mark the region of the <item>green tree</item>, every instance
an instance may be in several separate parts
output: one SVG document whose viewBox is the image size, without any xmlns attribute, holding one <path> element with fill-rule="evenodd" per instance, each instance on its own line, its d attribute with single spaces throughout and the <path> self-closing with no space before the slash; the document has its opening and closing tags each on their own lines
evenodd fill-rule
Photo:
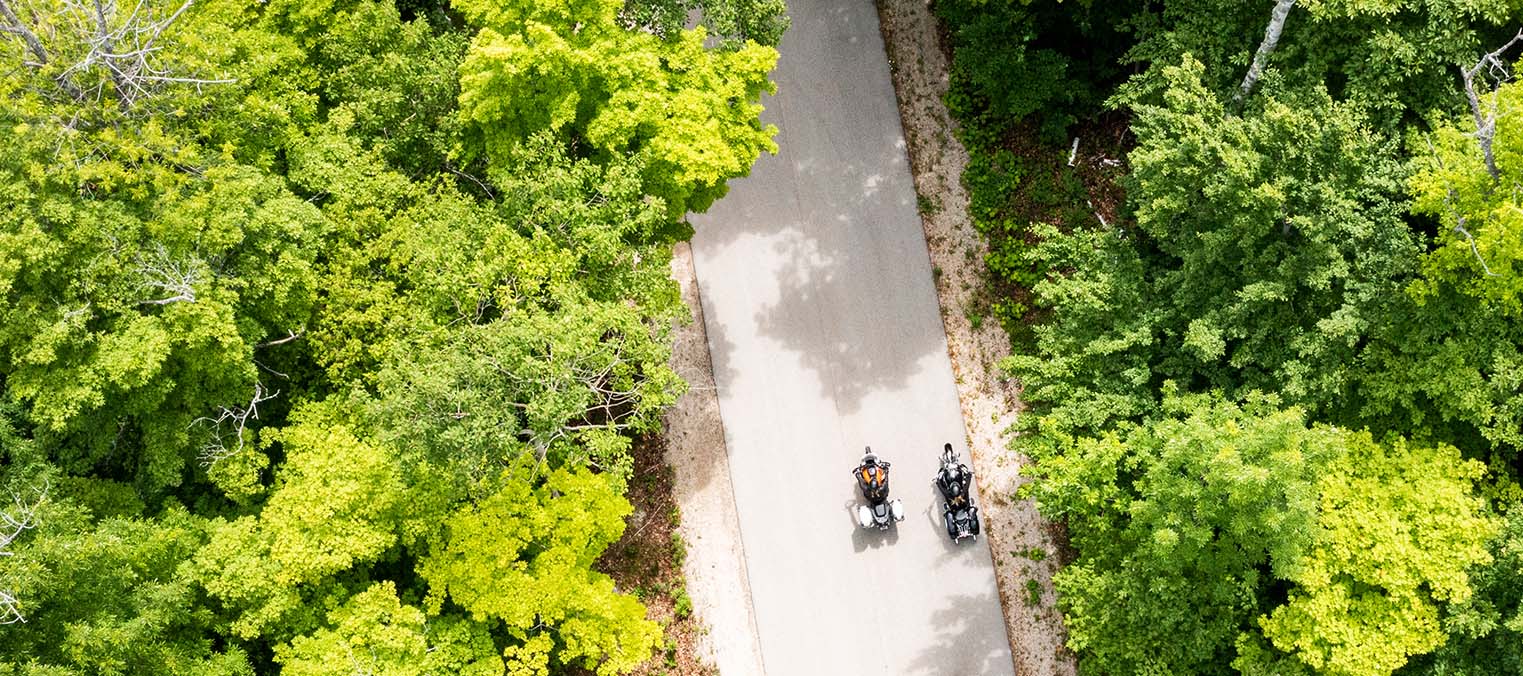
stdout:
<svg viewBox="0 0 1523 676">
<path fill-rule="evenodd" d="M 449 517 L 417 569 L 430 588 L 426 607 L 438 614 L 448 599 L 479 622 L 501 621 L 519 646 L 509 652 L 509 669 L 528 669 L 535 663 L 542 665 L 551 645 L 556 665 L 581 665 L 603 676 L 625 672 L 648 658 L 661 635 L 660 627 L 644 618 L 644 608 L 636 599 L 616 592 L 608 576 L 589 570 L 592 563 L 623 531 L 623 518 L 632 510 L 609 477 L 583 471 L 553 470 L 537 486 L 524 476 L 541 469 L 531 462 L 518 462 L 515 469 L 496 479 L 500 488 L 476 504 L 463 507 Z"/>
<path fill-rule="evenodd" d="M 705 30 L 686 30 L 667 38 L 623 28 L 619 22 L 620 0 L 589 2 L 456 3 L 455 7 L 480 29 L 461 67 L 460 112 L 467 121 L 470 152 L 483 152 L 490 162 L 500 166 L 523 141 L 542 131 L 553 132 L 571 147 L 601 162 L 617 156 L 632 156 L 643 162 L 644 191 L 666 200 L 669 216 L 677 220 L 688 211 L 702 211 L 724 193 L 725 180 L 746 174 L 761 151 L 775 152 L 775 128 L 759 123 L 759 94 L 774 89 L 766 76 L 777 60 L 776 50 L 751 43 L 734 49 L 716 50 L 704 48 Z"/>
<path fill-rule="evenodd" d="M 1289 600 L 1259 621 L 1268 641 L 1324 674 L 1390 674 L 1413 656 L 1430 652 L 1446 642 L 1439 620 L 1440 604 L 1467 602 L 1472 596 L 1469 568 L 1490 561 L 1484 546 L 1497 526 L 1472 491 L 1472 482 L 1481 477 L 1481 463 L 1463 461 L 1454 447 L 1414 448 L 1398 440 L 1376 446 L 1368 436 L 1345 434 L 1347 454 L 1316 481 L 1320 512 L 1310 551 L 1285 572 L 1293 587 Z"/>
<path fill-rule="evenodd" d="M 1168 397 L 1161 419 L 1094 438 L 1049 437 L 1053 445 L 1039 459 L 1030 493 L 1046 516 L 1065 519 L 1080 557 L 1055 578 L 1071 639 L 1086 673 L 1230 673 L 1229 664 L 1251 674 L 1276 661 L 1332 674 L 1384 674 L 1444 642 L 1437 618 L 1443 603 L 1465 601 L 1470 595 L 1469 569 L 1488 560 L 1484 546 L 1495 526 L 1471 488 L 1482 468 L 1450 448 L 1419 448 L 1398 440 L 1379 445 L 1366 433 L 1308 424 L 1302 411 L 1277 409 L 1274 398 L 1250 397 L 1244 406 L 1200 396 Z"/>
<path fill-rule="evenodd" d="M 1509 512 L 1503 528 L 1490 544 L 1492 562 L 1473 571 L 1475 592 L 1469 599 L 1451 604 L 1443 620 L 1449 631 L 1448 641 L 1430 657 L 1418 660 L 1402 674 L 1459 674 L 1468 675 L 1516 673 L 1523 669 L 1523 514 L 1514 509 Z"/>
<path fill-rule="evenodd" d="M 1392 132 L 1409 122 L 1412 114 L 1454 107 L 1454 67 L 1473 64 L 1476 54 L 1504 41 L 1521 9 L 1516 0 L 1471 1 L 1467 0 L 1302 0 L 1291 7 L 1281 39 L 1266 63 L 1295 91 L 1327 90 L 1337 101 L 1350 103 L 1368 111 L 1376 127 Z M 1125 60 L 1150 66 L 1129 85 L 1146 91 L 1166 75 L 1158 66 L 1171 66 L 1187 54 L 1204 64 L 1205 85 L 1218 94 L 1236 92 L 1264 36 L 1274 3 L 1264 2 L 1245 12 L 1241 3 L 1212 0 L 1172 0 L 1149 7 L 1128 20 L 1139 41 Z"/>
<path fill-rule="evenodd" d="M 274 434 L 286 456 L 276 475 L 276 486 L 258 514 L 213 524 L 209 542 L 197 552 L 190 570 L 207 592 L 235 614 L 231 633 L 248 640 L 262 635 L 280 638 L 303 632 L 317 623 L 322 599 L 344 598 L 348 591 L 337 576 L 364 564 L 376 562 L 397 547 L 403 504 L 418 508 L 429 503 L 407 502 L 397 462 L 389 450 L 361 441 L 332 410 L 309 409 L 294 424 Z M 408 516 L 426 518 L 420 509 Z"/>
<path fill-rule="evenodd" d="M 394 583 L 387 581 L 376 583 L 329 613 L 323 628 L 277 648 L 275 657 L 284 676 L 346 676 L 357 671 L 378 676 L 495 676 L 503 673 L 504 664 L 484 626 L 451 618 L 430 621 L 421 610 L 400 602 Z"/>
<path fill-rule="evenodd" d="M 0 195 L 11 207 L 0 214 L 0 487 L 46 487 L 35 519 L 0 543 L 0 610 L 28 620 L 5 628 L 0 673 L 314 673 L 474 674 L 627 673 L 649 657 L 662 631 L 592 563 L 622 531 L 631 436 L 652 431 L 683 385 L 667 364 L 670 324 L 686 315 L 668 271 L 672 243 L 691 234 L 681 215 L 710 202 L 772 142 L 757 117 L 773 50 L 786 21 L 778 1 L 463 4 L 458 14 L 438 4 L 365 0 L 100 4 L 0 1 Z M 554 124 L 523 122 L 553 91 L 575 114 Z M 720 45 L 672 22 L 676 8 L 701 8 Z M 523 66 L 550 66 L 555 78 L 520 78 Z"/>
<path fill-rule="evenodd" d="M 1417 260 L 1417 238 L 1401 220 L 1401 165 L 1391 158 L 1389 142 L 1366 128 L 1357 107 L 1332 102 L 1326 95 L 1283 95 L 1272 80 L 1254 100 L 1252 113 L 1236 117 L 1201 83 L 1201 64 L 1188 58 L 1181 66 L 1162 69 L 1170 84 L 1153 104 L 1138 105 L 1129 192 L 1136 230 L 1062 232 L 1038 227 L 1039 244 L 1025 255 L 1031 263 L 1055 271 L 1032 289 L 1052 314 L 1047 327 L 1038 329 L 1037 353 L 1013 358 L 1008 367 L 1028 385 L 1027 400 L 1069 408 L 1061 415 L 1097 431 L 1110 419 L 1126 419 L 1149 410 L 1154 387 L 1171 378 L 1189 389 L 1268 390 L 1319 412 L 1345 413 L 1353 383 L 1347 366 L 1384 324 Z"/>
<path fill-rule="evenodd" d="M 206 522 L 175 504 L 149 519 L 140 514 L 141 502 L 133 507 L 130 489 L 80 482 L 52 486 L 49 501 L 39 509 L 36 531 L 27 533 L 2 572 L 5 584 L 17 597 L 26 620 L 5 626 L 0 671 L 50 668 L 54 674 L 124 675 L 148 672 L 181 675 L 240 676 L 253 673 L 248 658 L 240 648 L 219 643 L 217 616 L 201 604 L 196 585 L 177 570 L 206 540 Z M 107 506 L 113 502 L 126 507 L 127 514 L 115 514 Z"/>
<path fill-rule="evenodd" d="M 727 47 L 738 47 L 749 41 L 768 47 L 777 47 L 789 24 L 785 3 L 781 0 L 626 0 L 620 18 L 631 28 L 650 30 L 663 37 L 679 36 L 686 27 L 692 13 L 697 12 L 707 33 L 721 38 Z"/>
<path fill-rule="evenodd" d="M 1511 83 L 1501 85 L 1490 97 L 1481 92 L 1485 117 L 1495 117 L 1492 144 L 1497 175 L 1492 177 L 1476 137 L 1476 120 L 1470 116 L 1445 121 L 1432 135 L 1430 151 L 1417 154 L 1418 169 L 1410 180 L 1414 211 L 1438 220 L 1443 229 L 1435 249 L 1424 258 L 1424 281 L 1414 289 L 1422 295 L 1436 294 L 1438 286 L 1449 286 L 1508 318 L 1523 316 L 1523 198 L 1505 186 L 1516 185 L 1523 173 L 1523 88 Z"/>
</svg>

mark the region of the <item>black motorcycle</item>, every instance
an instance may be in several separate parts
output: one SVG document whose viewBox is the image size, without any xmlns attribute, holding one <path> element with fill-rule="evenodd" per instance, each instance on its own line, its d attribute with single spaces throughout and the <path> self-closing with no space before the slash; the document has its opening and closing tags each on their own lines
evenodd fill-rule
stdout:
<svg viewBox="0 0 1523 676">
<path fill-rule="evenodd" d="M 973 503 L 971 493 L 973 474 L 969 468 L 960 462 L 951 444 L 947 443 L 941 456 L 940 465 L 935 482 L 943 497 L 943 517 L 948 536 L 958 543 L 965 537 L 971 537 L 975 542 L 980 531 L 980 525 L 977 508 Z"/>
<path fill-rule="evenodd" d="M 858 467 L 852 471 L 867 505 L 857 505 L 856 518 L 859 525 L 864 528 L 876 527 L 881 530 L 886 530 L 896 523 L 905 519 L 903 504 L 897 499 L 888 499 L 888 471 L 891 463 L 879 460 L 868 446 L 866 452 Z"/>
</svg>

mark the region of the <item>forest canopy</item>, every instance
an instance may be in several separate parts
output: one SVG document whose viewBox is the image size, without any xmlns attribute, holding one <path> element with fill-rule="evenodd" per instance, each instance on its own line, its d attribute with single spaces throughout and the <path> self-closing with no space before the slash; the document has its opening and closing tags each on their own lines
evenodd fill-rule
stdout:
<svg viewBox="0 0 1523 676">
<path fill-rule="evenodd" d="M 971 157 L 966 177 L 974 220 L 989 244 L 989 312 L 1010 332 L 1014 354 L 1002 367 L 1024 390 L 1013 450 L 1030 459 L 1025 496 L 1068 528 L 1074 555 L 1054 580 L 1081 674 L 1523 674 L 1523 612 L 1517 592 L 1523 435 L 1523 323 L 1519 323 L 1518 143 L 1523 142 L 1515 64 L 1523 54 L 1523 5 L 1517 2 L 1222 0 L 1137 2 L 946 0 L 936 3 L 954 52 L 948 99 Z"/>
<path fill-rule="evenodd" d="M 632 438 L 651 431 L 686 385 L 667 365 L 672 324 L 688 316 L 668 272 L 672 244 L 690 234 L 684 214 L 707 207 L 774 142 L 757 115 L 786 19 L 781 2 L 747 0 L 446 3 L 334 0 L 303 2 L 0 0 L 0 263 L 0 483 L 10 492 L 0 551 L 0 674 L 477 674 L 624 673 L 646 660 L 663 635 L 640 602 L 592 565 L 623 532 Z"/>
</svg>

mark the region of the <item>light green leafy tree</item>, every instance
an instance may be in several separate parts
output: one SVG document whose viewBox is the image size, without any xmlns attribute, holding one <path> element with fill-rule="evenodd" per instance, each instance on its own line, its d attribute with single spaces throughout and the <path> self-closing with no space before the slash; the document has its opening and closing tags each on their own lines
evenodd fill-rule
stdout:
<svg viewBox="0 0 1523 676">
<path fill-rule="evenodd" d="M 259 514 L 213 525 L 209 542 L 196 554 L 192 572 L 211 595 L 236 614 L 230 630 L 244 639 L 264 635 L 279 637 L 305 631 L 317 622 L 322 599 L 342 598 L 348 594 L 335 577 L 360 565 L 377 561 L 398 545 L 402 506 L 423 507 L 406 499 L 397 460 L 387 450 L 357 438 L 331 408 L 308 409 L 305 418 L 271 436 L 280 443 L 286 457 L 276 474 L 276 485 Z"/>
<path fill-rule="evenodd" d="M 669 215 L 677 220 L 688 211 L 702 211 L 724 192 L 727 179 L 746 175 L 761 151 L 775 152 L 775 127 L 761 125 L 759 95 L 774 88 L 766 78 L 777 58 L 775 50 L 752 43 L 728 50 L 705 49 L 703 29 L 686 30 L 664 39 L 653 34 L 627 30 L 619 23 L 620 0 L 585 2 L 533 2 L 525 0 L 506 3 L 463 2 L 453 5 L 480 29 L 461 66 L 460 112 L 474 141 L 466 147 L 499 165 L 525 140 L 544 130 L 554 133 L 574 151 L 604 162 L 616 156 L 633 156 L 643 162 L 644 191 L 665 200 Z"/>
<path fill-rule="evenodd" d="M 382 581 L 351 597 L 341 606 L 330 612 L 323 628 L 277 648 L 275 656 L 284 676 L 347 676 L 358 672 L 380 676 L 496 676 L 504 673 L 504 665 L 484 625 L 452 619 L 430 621 L 421 610 L 400 602 L 394 582 Z"/>
<path fill-rule="evenodd" d="M 1318 517 L 1309 552 L 1284 572 L 1293 587 L 1288 601 L 1260 621 L 1264 634 L 1277 648 L 1293 654 L 1320 674 L 1351 675 L 1388 675 L 1414 657 L 1442 646 L 1446 638 L 1439 621 L 1441 603 L 1464 603 L 1472 597 L 1470 567 L 1490 562 L 1485 546 L 1497 525 L 1471 489 L 1484 470 L 1480 462 L 1464 461 L 1453 447 L 1415 448 L 1397 440 L 1378 446 L 1366 435 L 1344 433 L 1347 454 L 1317 480 Z"/>
<path fill-rule="evenodd" d="M 1503 83 L 1493 94 L 1480 93 L 1484 115 L 1494 118 L 1494 137 L 1491 142 L 1497 176 L 1491 175 L 1476 136 L 1476 120 L 1469 116 L 1447 121 L 1432 134 L 1431 145 L 1417 156 L 1418 170 L 1409 182 L 1414 198 L 1413 211 L 1438 219 L 1443 228 L 1437 247 L 1424 258 L 1424 282 L 1415 290 L 1425 295 L 1436 293 L 1438 285 L 1447 285 L 1512 319 L 1523 315 L 1523 199 L 1512 188 L 1523 174 L 1523 87 Z"/>
<path fill-rule="evenodd" d="M 631 509 L 610 477 L 581 470 L 552 469 L 537 485 L 525 475 L 543 470 L 533 462 L 520 462 L 496 480 L 500 488 L 475 504 L 465 506 L 446 518 L 441 532 L 419 564 L 418 571 L 428 585 L 427 608 L 438 614 L 447 600 L 480 622 L 501 621 L 516 644 L 508 653 L 509 672 L 535 673 L 547 664 L 584 666 L 603 676 L 624 672 L 647 659 L 662 634 L 659 625 L 644 619 L 644 607 L 634 598 L 617 592 L 608 576 L 590 570 L 591 563 L 623 532 L 623 518 Z"/>
<path fill-rule="evenodd" d="M 1517 673 L 1523 669 L 1523 514 L 1514 507 L 1509 511 L 1503 528 L 1490 544 L 1492 563 L 1472 570 L 1475 592 L 1469 599 L 1451 604 L 1442 620 L 1449 634 L 1446 643 L 1429 657 L 1416 660 L 1402 674 L 1490 674 Z"/>
</svg>

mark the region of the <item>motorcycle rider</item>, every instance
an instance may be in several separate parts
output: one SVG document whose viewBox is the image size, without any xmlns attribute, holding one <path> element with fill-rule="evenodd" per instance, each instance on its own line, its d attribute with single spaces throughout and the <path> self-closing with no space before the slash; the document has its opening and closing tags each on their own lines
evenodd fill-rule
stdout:
<svg viewBox="0 0 1523 676">
<path fill-rule="evenodd" d="M 944 500 L 943 517 L 949 537 L 960 542 L 963 537 L 973 537 L 975 542 L 979 531 L 978 510 L 972 503 L 971 494 L 973 472 L 959 460 L 951 444 L 946 443 L 941 458 L 941 465 L 935 480 Z"/>
<path fill-rule="evenodd" d="M 948 501 L 951 506 L 958 507 L 968 504 L 968 498 L 972 474 L 971 470 L 964 464 L 958 461 L 950 443 L 944 445 L 944 451 L 942 460 L 943 464 L 937 480 L 942 483 L 943 493 L 949 497 Z"/>
<path fill-rule="evenodd" d="M 873 502 L 879 502 L 887 498 L 888 492 L 888 473 L 891 463 L 881 460 L 867 446 L 866 453 L 861 463 L 853 472 L 857 479 L 860 487 L 865 498 Z"/>
</svg>

